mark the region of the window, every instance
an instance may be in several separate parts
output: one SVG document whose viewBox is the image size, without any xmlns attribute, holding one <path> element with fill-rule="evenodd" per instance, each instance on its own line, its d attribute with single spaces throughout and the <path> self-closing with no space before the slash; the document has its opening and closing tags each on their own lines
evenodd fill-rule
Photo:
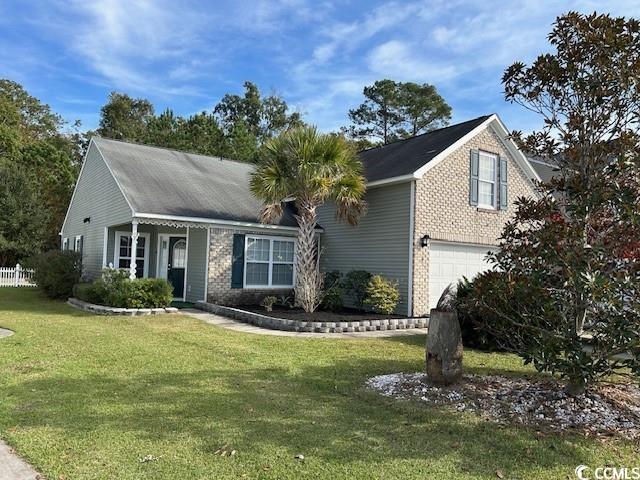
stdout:
<svg viewBox="0 0 640 480">
<path fill-rule="evenodd" d="M 295 241 L 280 237 L 269 237 L 247 236 L 245 247 L 245 287 L 265 287 L 269 288 L 284 287 L 292 287 L 294 283 L 294 267 Z"/>
<path fill-rule="evenodd" d="M 114 263 L 116 268 L 123 269 L 129 269 L 131 264 L 132 242 L 131 234 L 128 232 L 117 232 L 116 237 L 115 254 Z M 136 277 L 139 278 L 147 277 L 148 254 L 149 244 L 149 234 L 144 233 L 140 233 L 138 237 L 136 255 Z"/>
<path fill-rule="evenodd" d="M 186 240 L 179 240 L 174 244 L 173 249 L 171 267 L 175 269 L 176 268 L 185 268 L 186 264 Z"/>
<path fill-rule="evenodd" d="M 69 239 L 67 238 L 65 238 L 63 239 L 62 250 L 65 251 L 69 250 Z"/>
<path fill-rule="evenodd" d="M 496 190 L 497 158 L 495 155 L 484 152 L 479 152 L 478 177 L 478 206 L 485 208 L 495 208 Z"/>
<path fill-rule="evenodd" d="M 83 236 L 79 235 L 75 237 L 74 242 L 74 251 L 79 253 L 82 255 L 83 244 L 82 237 Z"/>
</svg>

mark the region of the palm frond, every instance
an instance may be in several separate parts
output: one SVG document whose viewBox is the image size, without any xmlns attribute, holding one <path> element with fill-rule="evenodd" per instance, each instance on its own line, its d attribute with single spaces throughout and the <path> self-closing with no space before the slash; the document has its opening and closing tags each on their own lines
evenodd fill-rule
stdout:
<svg viewBox="0 0 640 480">
<path fill-rule="evenodd" d="M 264 206 L 260 213 L 260 219 L 261 223 L 274 223 L 278 222 L 281 218 L 283 214 L 283 204 L 279 202 L 275 203 L 268 204 Z"/>
</svg>

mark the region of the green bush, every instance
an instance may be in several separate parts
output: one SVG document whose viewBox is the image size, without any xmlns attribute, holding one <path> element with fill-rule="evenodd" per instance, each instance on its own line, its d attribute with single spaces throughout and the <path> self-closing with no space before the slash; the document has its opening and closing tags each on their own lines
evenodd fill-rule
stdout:
<svg viewBox="0 0 640 480">
<path fill-rule="evenodd" d="M 73 297 L 78 299 L 89 303 L 100 304 L 102 303 L 102 298 L 96 295 L 93 283 L 80 283 L 73 286 Z"/>
<path fill-rule="evenodd" d="M 68 251 L 52 250 L 32 257 L 26 262 L 25 267 L 34 269 L 34 280 L 38 287 L 50 298 L 67 298 L 71 296 L 73 292 L 73 286 L 79 282 L 81 275 L 81 257 L 79 253 Z"/>
<path fill-rule="evenodd" d="M 347 273 L 344 283 L 344 287 L 347 293 L 352 299 L 356 307 L 362 309 L 364 306 L 364 300 L 367 294 L 367 288 L 373 274 L 363 270 L 355 270 Z"/>
<path fill-rule="evenodd" d="M 394 311 L 398 303 L 400 295 L 397 284 L 397 282 L 388 280 L 379 275 L 374 275 L 370 279 L 366 289 L 366 294 L 363 303 L 370 306 L 376 313 L 390 314 Z"/>
<path fill-rule="evenodd" d="M 155 278 L 129 279 L 129 272 L 125 270 L 105 269 L 99 278 L 89 285 L 85 284 L 76 285 L 74 292 L 80 300 L 107 306 L 123 308 L 161 308 L 169 306 L 173 299 L 173 288 L 166 280 Z"/>
<path fill-rule="evenodd" d="M 464 346 L 475 348 L 486 351 L 504 351 L 505 349 L 500 346 L 498 340 L 489 332 L 482 328 L 484 318 L 487 322 L 491 322 L 491 317 L 495 315 L 489 309 L 479 307 L 479 298 L 485 297 L 489 288 L 488 283 L 494 284 L 499 281 L 500 273 L 496 272 L 487 272 L 479 274 L 472 282 L 464 278 L 458 284 L 456 298 L 456 305 Z M 502 295 L 498 291 L 497 295 Z"/>
<path fill-rule="evenodd" d="M 159 308 L 168 307 L 171 303 L 173 299 L 173 288 L 165 279 L 153 278 L 143 278 L 141 279 L 129 280 L 128 285 L 128 289 L 129 295 L 126 301 L 128 308 Z"/>
<path fill-rule="evenodd" d="M 336 270 L 326 273 L 324 280 L 324 287 L 323 298 L 321 303 L 321 307 L 327 310 L 333 311 L 337 311 L 343 308 L 344 304 L 344 299 L 345 289 L 342 280 L 342 276 L 340 272 Z"/>
</svg>

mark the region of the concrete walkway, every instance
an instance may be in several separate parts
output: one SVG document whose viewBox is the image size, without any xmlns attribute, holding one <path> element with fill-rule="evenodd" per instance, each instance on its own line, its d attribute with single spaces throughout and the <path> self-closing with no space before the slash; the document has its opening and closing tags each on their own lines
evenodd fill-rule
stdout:
<svg viewBox="0 0 640 480">
<path fill-rule="evenodd" d="M 403 336 L 409 336 L 428 333 L 426 328 L 362 332 L 354 333 L 321 333 L 299 332 L 275 330 L 260 327 L 245 323 L 229 318 L 195 309 L 181 309 L 180 313 L 196 318 L 206 323 L 239 332 L 266 335 L 305 338 L 357 339 L 370 338 L 379 338 Z"/>
<path fill-rule="evenodd" d="M 36 471 L 28 464 L 14 453 L 13 449 L 0 440 L 0 479 L 5 480 L 42 480 L 44 477 Z"/>
</svg>

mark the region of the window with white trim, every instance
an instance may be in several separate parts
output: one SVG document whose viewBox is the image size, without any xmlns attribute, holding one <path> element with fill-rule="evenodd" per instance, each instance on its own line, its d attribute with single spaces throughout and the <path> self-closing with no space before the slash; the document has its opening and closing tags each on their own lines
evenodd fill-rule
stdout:
<svg viewBox="0 0 640 480">
<path fill-rule="evenodd" d="M 69 250 L 69 238 L 64 238 L 63 241 L 62 246 L 62 250 L 65 251 Z"/>
<path fill-rule="evenodd" d="M 497 162 L 497 156 L 480 150 L 479 155 L 478 182 L 478 207 L 487 208 L 493 209 L 496 205 Z"/>
<path fill-rule="evenodd" d="M 295 240 L 284 237 L 274 237 L 252 236 L 247 235 L 245 242 L 244 286 L 251 288 L 264 288 L 293 287 L 294 283 Z"/>
<path fill-rule="evenodd" d="M 75 237 L 74 242 L 74 251 L 79 253 L 82 254 L 82 248 L 83 246 L 82 237 L 83 236 L 79 235 Z"/>
<path fill-rule="evenodd" d="M 126 232 L 116 232 L 115 259 L 115 268 L 122 269 L 130 269 L 131 261 L 132 246 L 133 242 L 130 233 Z M 147 233 L 140 233 L 138 237 L 136 253 L 136 278 L 142 278 L 147 276 L 149 237 Z"/>
</svg>

